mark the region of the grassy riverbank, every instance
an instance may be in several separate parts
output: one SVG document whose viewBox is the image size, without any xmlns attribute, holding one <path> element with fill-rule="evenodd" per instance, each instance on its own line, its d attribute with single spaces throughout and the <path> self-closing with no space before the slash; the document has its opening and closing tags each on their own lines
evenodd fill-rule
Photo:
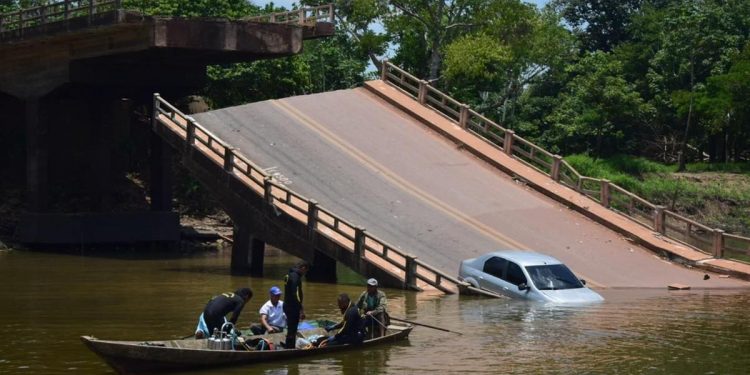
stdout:
<svg viewBox="0 0 750 375">
<path fill-rule="evenodd" d="M 718 164 L 696 163 L 688 165 L 686 172 L 677 173 L 676 166 L 661 164 L 641 158 L 626 156 L 620 156 L 604 159 L 596 159 L 583 155 L 572 155 L 564 159 L 585 176 L 607 179 L 653 203 L 659 204 L 709 226 L 745 236 L 750 236 L 750 163 L 734 163 Z"/>
</svg>

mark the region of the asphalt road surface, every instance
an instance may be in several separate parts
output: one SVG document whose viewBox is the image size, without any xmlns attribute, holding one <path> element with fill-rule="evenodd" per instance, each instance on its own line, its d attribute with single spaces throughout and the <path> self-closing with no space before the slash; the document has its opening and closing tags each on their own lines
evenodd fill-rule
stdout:
<svg viewBox="0 0 750 375">
<path fill-rule="evenodd" d="M 542 252 L 560 259 L 594 288 L 663 288 L 672 283 L 686 284 L 694 288 L 719 288 L 748 287 L 749 283 L 714 275 L 704 281 L 704 272 L 666 261 L 626 240 L 616 233 L 535 192 L 456 147 L 407 115 L 361 88 L 254 103 L 194 115 L 198 122 L 230 144 L 255 163 L 273 173 L 291 189 L 356 224 L 365 227 L 368 232 L 452 275 L 456 275 L 461 260 L 499 249 L 524 249 Z"/>
</svg>

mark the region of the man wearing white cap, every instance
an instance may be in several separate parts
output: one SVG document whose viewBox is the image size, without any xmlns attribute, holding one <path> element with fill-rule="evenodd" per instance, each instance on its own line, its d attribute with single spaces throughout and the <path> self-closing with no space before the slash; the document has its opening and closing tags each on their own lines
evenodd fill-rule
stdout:
<svg viewBox="0 0 750 375">
<path fill-rule="evenodd" d="M 364 315 L 364 324 L 369 337 L 377 337 L 385 335 L 385 327 L 389 324 L 389 320 L 386 308 L 387 304 L 386 296 L 384 292 L 378 290 L 378 281 L 373 278 L 367 279 L 367 290 L 361 294 L 356 305 Z"/>
<path fill-rule="evenodd" d="M 255 324 L 250 328 L 254 334 L 275 333 L 281 332 L 287 327 L 286 316 L 283 311 L 283 303 L 280 299 L 282 292 L 278 286 L 272 286 L 269 290 L 270 299 L 260 308 L 259 312 L 261 319 L 261 325 Z"/>
</svg>

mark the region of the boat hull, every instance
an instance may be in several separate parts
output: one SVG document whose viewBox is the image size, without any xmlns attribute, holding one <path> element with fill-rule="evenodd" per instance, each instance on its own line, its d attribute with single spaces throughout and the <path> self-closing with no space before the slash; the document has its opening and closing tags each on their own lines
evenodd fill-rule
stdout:
<svg viewBox="0 0 750 375">
<path fill-rule="evenodd" d="M 413 326 L 390 326 L 386 335 L 381 337 L 368 340 L 358 345 L 346 345 L 307 349 L 251 351 L 237 350 L 216 350 L 208 349 L 206 340 L 180 340 L 144 342 L 140 341 L 122 341 L 102 340 L 89 336 L 82 336 L 81 339 L 86 346 L 102 358 L 114 369 L 121 374 L 138 374 L 222 367 L 237 365 L 246 365 L 328 353 L 349 350 L 392 342 L 407 338 Z"/>
</svg>

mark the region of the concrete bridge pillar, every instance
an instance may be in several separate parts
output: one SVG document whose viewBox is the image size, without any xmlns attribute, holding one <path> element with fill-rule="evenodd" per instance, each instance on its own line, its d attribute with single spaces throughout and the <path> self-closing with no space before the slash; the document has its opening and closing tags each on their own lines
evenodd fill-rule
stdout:
<svg viewBox="0 0 750 375">
<path fill-rule="evenodd" d="M 150 207 L 152 211 L 170 211 L 172 207 L 174 176 L 174 160 L 171 147 L 159 136 L 152 131 L 149 136 L 150 154 L 150 176 L 151 178 L 150 191 L 151 198 Z"/>
<path fill-rule="evenodd" d="M 313 259 L 311 263 L 311 267 L 306 276 L 308 280 L 318 282 L 328 282 L 333 283 L 337 282 L 336 267 L 336 260 L 315 249 L 313 252 Z"/>
<path fill-rule="evenodd" d="M 262 277 L 263 275 L 264 260 L 265 250 L 265 242 L 256 237 L 252 237 L 250 245 L 250 275 L 256 277 Z"/>
<path fill-rule="evenodd" d="M 250 275 L 255 277 L 259 277 L 263 276 L 264 259 L 265 251 L 265 241 L 252 234 L 249 225 L 237 223 L 235 222 L 233 233 L 234 241 L 232 246 L 231 273 L 234 275 Z"/>
<path fill-rule="evenodd" d="M 27 200 L 29 212 L 40 212 L 46 210 L 49 204 L 49 196 L 48 192 L 49 178 L 49 126 L 48 121 L 49 109 L 44 105 L 44 101 L 38 97 L 25 99 L 26 146 L 26 172 L 27 192 L 28 196 Z"/>
</svg>

